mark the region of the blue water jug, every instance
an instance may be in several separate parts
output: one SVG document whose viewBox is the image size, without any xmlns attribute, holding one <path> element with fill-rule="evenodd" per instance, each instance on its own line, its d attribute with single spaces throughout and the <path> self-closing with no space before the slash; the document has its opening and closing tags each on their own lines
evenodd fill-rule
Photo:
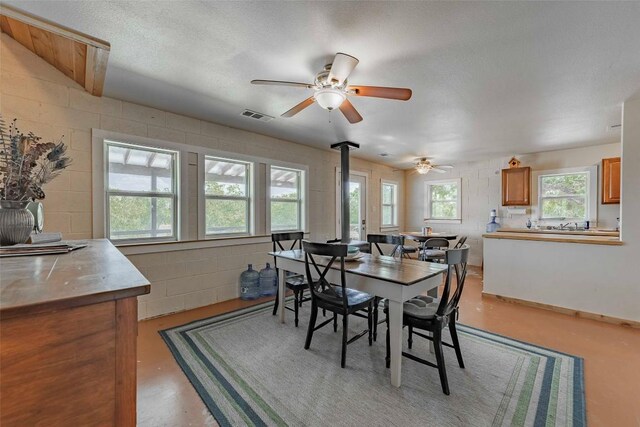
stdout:
<svg viewBox="0 0 640 427">
<path fill-rule="evenodd" d="M 270 267 L 270 263 L 267 263 L 265 268 L 261 270 L 259 274 L 260 292 L 260 296 L 275 296 L 277 289 L 277 277 L 276 270 Z"/>
<path fill-rule="evenodd" d="M 259 273 L 252 268 L 252 264 L 248 264 L 248 269 L 241 274 L 240 279 L 240 298 L 243 300 L 252 300 L 257 298 L 260 296 L 259 277 Z"/>
</svg>

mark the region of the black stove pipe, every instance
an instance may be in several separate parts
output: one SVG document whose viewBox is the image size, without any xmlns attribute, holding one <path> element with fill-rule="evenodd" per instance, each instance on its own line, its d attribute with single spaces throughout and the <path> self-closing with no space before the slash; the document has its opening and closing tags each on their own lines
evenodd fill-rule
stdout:
<svg viewBox="0 0 640 427">
<path fill-rule="evenodd" d="M 331 148 L 339 150 L 341 154 L 341 235 L 341 243 L 350 243 L 350 212 L 349 205 L 350 201 L 349 186 L 349 175 L 350 171 L 349 156 L 349 150 L 359 148 L 359 144 L 348 141 L 345 141 L 333 144 L 332 143 Z"/>
</svg>

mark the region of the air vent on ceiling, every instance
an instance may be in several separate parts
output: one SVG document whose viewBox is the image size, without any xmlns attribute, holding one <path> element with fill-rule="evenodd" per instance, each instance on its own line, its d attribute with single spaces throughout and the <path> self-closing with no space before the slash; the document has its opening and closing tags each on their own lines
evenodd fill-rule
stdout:
<svg viewBox="0 0 640 427">
<path fill-rule="evenodd" d="M 246 109 L 248 110 L 244 110 L 241 114 L 242 116 L 247 117 L 265 122 L 268 122 L 274 119 L 274 117 L 261 113 L 260 113 L 250 110 Z"/>
</svg>

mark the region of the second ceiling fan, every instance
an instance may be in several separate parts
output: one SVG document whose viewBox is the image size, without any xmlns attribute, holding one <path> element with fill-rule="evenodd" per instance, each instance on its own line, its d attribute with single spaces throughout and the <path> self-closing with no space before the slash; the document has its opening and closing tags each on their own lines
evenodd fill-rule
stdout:
<svg viewBox="0 0 640 427">
<path fill-rule="evenodd" d="M 358 96 L 373 97 L 406 101 L 412 97 L 412 91 L 407 88 L 381 87 L 375 86 L 361 86 L 349 85 L 347 79 L 358 63 L 358 58 L 342 53 L 337 53 L 332 63 L 325 65 L 324 69 L 317 74 L 313 84 L 283 81 L 267 80 L 252 80 L 251 84 L 264 85 L 278 85 L 314 89 L 314 94 L 284 113 L 282 117 L 291 117 L 303 110 L 316 101 L 321 107 L 330 111 L 337 108 L 341 111 L 349 122 L 353 124 L 364 120 L 347 97 L 352 96 Z"/>
</svg>

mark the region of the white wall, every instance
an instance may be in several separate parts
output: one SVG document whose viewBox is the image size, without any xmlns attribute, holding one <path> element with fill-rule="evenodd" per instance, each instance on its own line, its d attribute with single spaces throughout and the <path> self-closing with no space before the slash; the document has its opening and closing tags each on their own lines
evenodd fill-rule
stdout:
<svg viewBox="0 0 640 427">
<path fill-rule="evenodd" d="M 5 34 L 1 34 L 0 43 L 0 111 L 7 122 L 17 117 L 19 128 L 26 132 L 31 131 L 47 140 L 56 139 L 63 135 L 73 162 L 72 166 L 45 188 L 45 231 L 61 231 L 66 239 L 92 239 L 92 197 L 101 196 L 92 194 L 92 154 L 91 133 L 94 128 L 126 134 L 175 142 L 306 165 L 309 169 L 310 237 L 316 241 L 335 237 L 335 169 L 339 164 L 339 152 L 315 148 L 111 98 L 91 96 L 80 86 Z M 143 318 L 194 308 L 237 297 L 239 276 L 249 262 L 261 267 L 269 258 L 270 243 L 250 243 L 246 240 L 231 240 L 220 243 L 225 246 L 159 252 L 167 246 L 146 247 L 146 254 L 134 254 L 129 250 L 123 250 L 152 283 L 151 294 L 139 298 L 139 315 Z M 368 232 L 379 232 L 380 216 L 380 180 L 384 178 L 399 182 L 400 219 L 404 219 L 404 173 L 383 165 L 353 158 L 351 168 L 369 174 Z M 195 198 L 190 197 L 190 205 L 196 204 Z M 197 188 L 197 182 L 192 182 L 191 188 Z"/>
<path fill-rule="evenodd" d="M 622 141 L 622 185 L 621 230 L 622 246 L 613 246 L 513 240 L 485 239 L 484 292 L 628 320 L 640 322 L 640 278 L 638 266 L 640 255 L 640 94 L 624 103 Z"/>
<path fill-rule="evenodd" d="M 453 164 L 454 168 L 445 174 L 432 173 L 425 175 L 420 175 L 411 171 L 406 171 L 406 198 L 407 202 L 405 222 L 409 228 L 419 230 L 424 224 L 425 182 L 435 180 L 460 177 L 462 181 L 462 222 L 458 224 L 428 224 L 438 231 L 453 232 L 470 237 L 467 242 L 471 245 L 471 265 L 482 265 L 482 235 L 489 220 L 490 209 L 498 209 L 500 223 L 504 226 L 519 228 L 525 227 L 526 220 L 532 215 L 532 209 L 537 203 L 537 194 L 531 194 L 532 206 L 526 215 L 509 215 L 506 208 L 501 207 L 501 169 L 507 168 L 510 157 L 502 157 L 497 159 Z M 530 166 L 533 171 L 551 170 L 564 168 L 599 165 L 603 158 L 620 156 L 620 143 L 545 152 L 517 156 L 524 166 Z M 599 175 L 598 194 L 598 228 L 616 228 L 616 218 L 620 216 L 620 205 L 602 205 L 600 196 L 601 180 Z"/>
</svg>

